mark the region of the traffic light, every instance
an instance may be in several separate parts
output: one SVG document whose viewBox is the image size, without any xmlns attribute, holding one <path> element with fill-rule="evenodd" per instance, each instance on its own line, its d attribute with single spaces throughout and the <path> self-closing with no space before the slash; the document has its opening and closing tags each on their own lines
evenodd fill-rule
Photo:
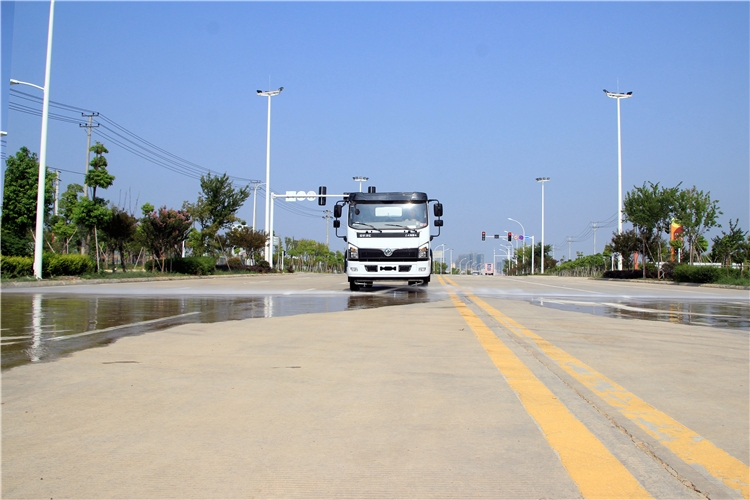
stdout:
<svg viewBox="0 0 750 500">
<path fill-rule="evenodd" d="M 509 232 L 507 234 L 507 241 L 512 241 L 512 234 L 513 233 Z"/>
<path fill-rule="evenodd" d="M 320 186 L 319 189 L 318 205 L 321 206 L 325 206 L 326 204 L 326 199 L 325 194 L 326 196 L 327 188 L 324 186 Z"/>
<path fill-rule="evenodd" d="M 482 241 L 485 241 L 486 237 L 486 232 L 484 231 L 482 231 Z"/>
</svg>

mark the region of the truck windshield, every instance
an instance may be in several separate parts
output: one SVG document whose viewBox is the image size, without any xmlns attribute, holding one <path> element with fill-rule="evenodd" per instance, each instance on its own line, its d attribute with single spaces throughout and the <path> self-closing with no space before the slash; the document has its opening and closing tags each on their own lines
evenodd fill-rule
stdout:
<svg viewBox="0 0 750 500">
<path fill-rule="evenodd" d="M 383 230 L 392 229 L 420 229 L 428 226 L 427 215 L 427 203 L 363 203 L 352 203 L 349 208 L 348 222 L 350 227 L 357 229 L 364 228 Z"/>
</svg>

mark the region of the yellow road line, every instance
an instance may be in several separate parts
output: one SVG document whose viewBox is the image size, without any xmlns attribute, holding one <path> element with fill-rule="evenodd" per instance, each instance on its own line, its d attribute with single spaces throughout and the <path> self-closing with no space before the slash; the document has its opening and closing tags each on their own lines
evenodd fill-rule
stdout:
<svg viewBox="0 0 750 500">
<path fill-rule="evenodd" d="M 720 480 L 728 487 L 737 491 L 746 499 L 750 499 L 750 467 L 666 414 L 658 410 L 621 386 L 502 313 L 474 295 L 467 294 L 468 298 L 513 332 L 528 337 L 549 357 L 568 373 L 591 390 L 653 437 L 687 463 L 702 466 L 714 477 Z"/>
<path fill-rule="evenodd" d="M 456 308 L 477 337 L 493 362 L 510 386 L 516 393 L 529 415 L 536 421 L 550 445 L 558 454 L 562 464 L 585 498 L 652 498 L 632 475 L 606 448 L 553 394 L 531 371 L 492 331 L 454 292 L 448 292 Z M 438 278 L 444 284 L 443 277 Z"/>
</svg>

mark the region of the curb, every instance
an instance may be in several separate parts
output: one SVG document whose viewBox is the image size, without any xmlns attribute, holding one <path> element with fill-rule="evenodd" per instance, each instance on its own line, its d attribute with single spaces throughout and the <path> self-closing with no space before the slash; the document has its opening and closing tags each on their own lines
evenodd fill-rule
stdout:
<svg viewBox="0 0 750 500">
<path fill-rule="evenodd" d="M 239 274 L 235 275 L 219 275 L 197 276 L 176 276 L 133 278 L 107 279 L 67 279 L 46 281 L 44 280 L 33 282 L 10 282 L 0 284 L 0 290 L 4 288 L 30 288 L 52 286 L 87 285 L 98 284 L 109 284 L 139 282 L 162 281 L 189 280 L 196 279 L 245 278 L 265 275 L 259 274 Z"/>
<path fill-rule="evenodd" d="M 587 279 L 595 280 L 625 282 L 631 282 L 641 284 L 666 285 L 675 286 L 689 286 L 696 287 L 719 288 L 729 289 L 750 290 L 750 286 L 728 285 L 708 283 L 701 284 L 699 283 L 679 282 L 669 281 L 661 281 L 637 279 L 627 279 L 605 278 L 596 278 L 592 277 Z"/>
</svg>

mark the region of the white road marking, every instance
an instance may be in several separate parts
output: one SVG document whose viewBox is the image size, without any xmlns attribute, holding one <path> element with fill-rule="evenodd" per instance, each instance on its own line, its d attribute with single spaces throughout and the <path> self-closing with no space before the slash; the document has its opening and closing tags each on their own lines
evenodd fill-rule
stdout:
<svg viewBox="0 0 750 500">
<path fill-rule="evenodd" d="M 72 335 L 54 337 L 43 340 L 50 341 L 65 340 L 105 332 L 118 329 L 155 323 L 168 320 L 199 314 L 198 310 L 196 312 L 192 312 L 168 317 L 161 318 L 128 324 L 120 325 L 102 329 L 94 330 Z"/>
</svg>

